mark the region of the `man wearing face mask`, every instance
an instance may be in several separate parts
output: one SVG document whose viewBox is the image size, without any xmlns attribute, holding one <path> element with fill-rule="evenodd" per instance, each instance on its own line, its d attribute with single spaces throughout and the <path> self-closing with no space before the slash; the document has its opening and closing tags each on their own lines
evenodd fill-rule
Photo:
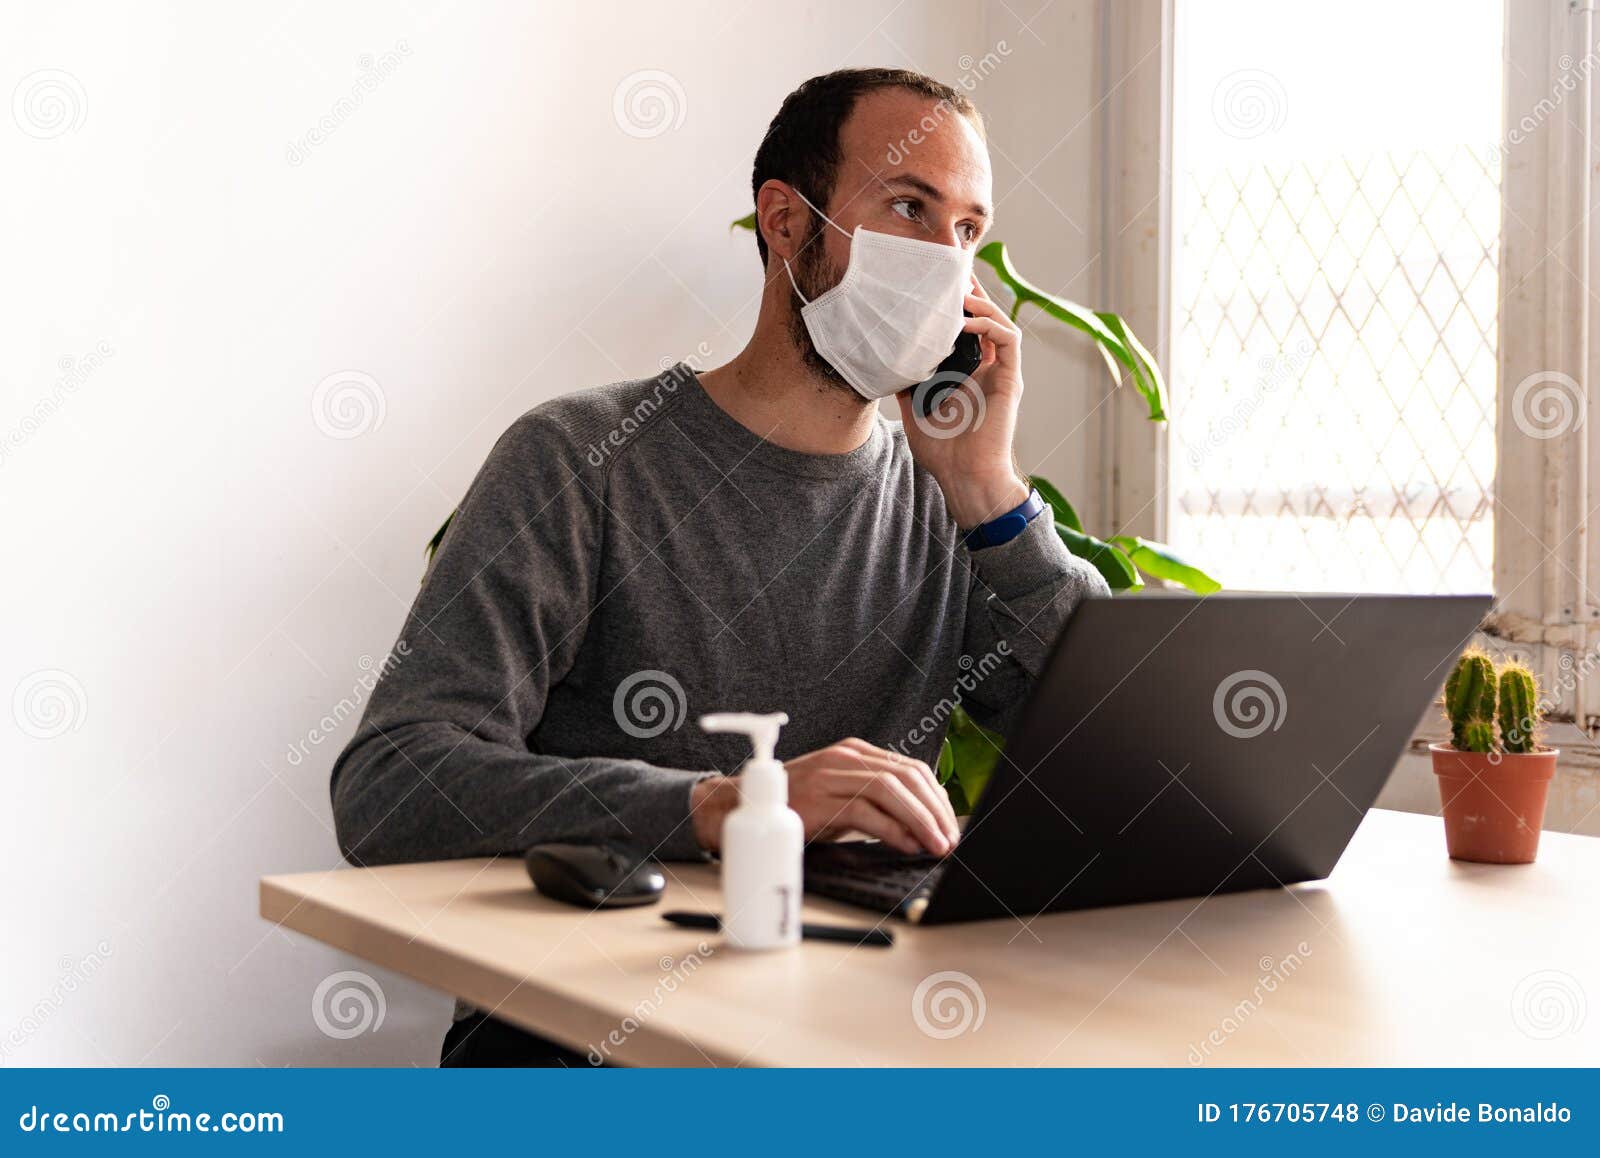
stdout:
<svg viewBox="0 0 1600 1158">
<path fill-rule="evenodd" d="M 765 286 L 753 337 L 731 362 L 700 374 L 682 364 L 656 377 L 571 394 L 531 410 L 500 439 L 466 495 L 401 632 L 404 658 L 390 665 L 332 776 L 334 810 L 342 852 L 355 864 L 499 854 L 554 840 L 618 840 L 666 860 L 715 853 L 745 750 L 738 738 L 701 733 L 692 718 L 716 710 L 787 711 L 781 746 L 792 804 L 813 840 L 856 829 L 907 852 L 952 853 L 960 831 L 931 769 L 952 702 L 1003 732 L 1076 603 L 1108 592 L 1098 573 L 1065 551 L 1044 506 L 1016 468 L 1012 444 L 1023 387 L 1020 331 L 972 278 L 972 255 L 989 224 L 993 193 L 981 117 L 962 93 L 914 72 L 869 68 L 814 77 L 786 98 L 756 154 L 752 191 Z M 493 1019 L 475 1013 L 458 1021 L 446 1043 L 447 1065 L 574 1058 Z M 930 420 L 908 388 L 931 376 L 963 331 L 980 338 L 981 365 Z M 896 394 L 903 424 L 885 421 L 876 402 Z"/>
</svg>

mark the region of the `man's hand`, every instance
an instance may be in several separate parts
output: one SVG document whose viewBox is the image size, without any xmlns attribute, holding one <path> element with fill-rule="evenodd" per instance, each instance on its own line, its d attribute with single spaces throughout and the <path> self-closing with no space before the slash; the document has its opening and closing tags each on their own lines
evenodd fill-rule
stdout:
<svg viewBox="0 0 1600 1158">
<path fill-rule="evenodd" d="M 963 307 L 972 315 L 962 328 L 979 336 L 982 358 L 976 372 L 938 405 L 932 418 L 922 418 L 914 409 L 913 390 L 897 395 L 909 444 L 915 459 L 934 475 L 945 497 L 947 507 L 960 529 L 970 529 L 1012 509 L 1027 499 L 1030 490 L 1016 473 L 1013 442 L 1023 384 L 1021 370 L 1021 331 L 992 300 L 974 277 Z"/>
<path fill-rule="evenodd" d="M 789 806 L 802 818 L 806 839 L 827 839 L 854 830 L 877 838 L 906 854 L 925 852 L 943 856 L 953 849 L 961 834 L 947 796 L 927 764 L 852 738 L 784 762 L 789 782 Z M 696 784 L 691 795 L 691 814 L 697 840 L 707 850 L 718 851 L 723 820 L 738 801 L 738 783 L 735 777 L 713 777 Z"/>
</svg>

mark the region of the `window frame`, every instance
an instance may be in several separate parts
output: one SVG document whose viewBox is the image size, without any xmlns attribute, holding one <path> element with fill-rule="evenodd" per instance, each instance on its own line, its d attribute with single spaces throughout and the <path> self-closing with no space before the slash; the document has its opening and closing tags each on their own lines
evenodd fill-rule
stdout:
<svg viewBox="0 0 1600 1158">
<path fill-rule="evenodd" d="M 1505 3 L 1501 223 L 1493 582 L 1498 608 L 1481 642 L 1533 664 L 1546 688 L 1586 660 L 1600 673 L 1600 433 L 1591 407 L 1598 341 L 1584 337 L 1584 320 L 1572 308 L 1582 302 L 1590 335 L 1600 335 L 1600 303 L 1591 271 L 1598 232 L 1584 223 L 1583 157 L 1595 158 L 1593 133 L 1586 142 L 1584 69 L 1600 73 L 1593 0 L 1522 0 Z M 1170 315 L 1175 4 L 1194 0 L 1102 1 L 1100 9 L 1099 92 L 1095 154 L 1100 174 L 1096 223 L 1101 236 L 1101 298 L 1149 340 L 1164 373 L 1171 379 Z M 1130 390 L 1102 408 L 1100 435 L 1109 467 L 1101 496 L 1101 520 L 1121 533 L 1166 538 L 1169 498 L 1169 438 L 1163 426 L 1146 421 Z M 1532 376 L 1554 372 L 1570 376 L 1580 391 L 1584 421 L 1574 431 L 1535 439 L 1520 430 L 1513 412 L 1515 386 Z M 1600 723 L 1600 680 L 1578 680 L 1558 713 L 1588 724 Z M 1563 739 L 1574 755 L 1600 766 L 1600 752 L 1574 729 Z"/>
</svg>

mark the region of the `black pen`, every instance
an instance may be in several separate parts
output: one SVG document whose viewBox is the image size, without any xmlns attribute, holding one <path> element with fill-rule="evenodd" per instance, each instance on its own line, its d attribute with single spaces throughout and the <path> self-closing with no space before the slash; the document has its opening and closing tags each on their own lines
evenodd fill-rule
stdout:
<svg viewBox="0 0 1600 1158">
<path fill-rule="evenodd" d="M 891 947 L 894 941 L 892 931 L 880 928 L 856 928 L 840 926 L 812 924 L 801 924 L 802 939 L 834 941 L 856 945 L 879 947 Z M 683 911 L 679 910 L 661 913 L 662 919 L 680 927 L 718 931 L 722 927 L 719 914 Z"/>
</svg>

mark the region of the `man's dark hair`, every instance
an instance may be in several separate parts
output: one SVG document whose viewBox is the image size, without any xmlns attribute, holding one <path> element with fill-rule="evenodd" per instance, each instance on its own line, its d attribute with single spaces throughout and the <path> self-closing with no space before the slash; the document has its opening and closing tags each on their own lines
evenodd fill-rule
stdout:
<svg viewBox="0 0 1600 1158">
<path fill-rule="evenodd" d="M 841 159 L 840 131 L 861 95 L 882 89 L 901 88 L 947 105 L 970 120 L 982 136 L 984 130 L 981 115 L 965 93 L 915 71 L 903 69 L 867 68 L 840 70 L 808 79 L 785 98 L 756 152 L 752 181 L 753 196 L 769 178 L 781 180 L 793 185 L 822 208 L 829 202 Z M 758 250 L 764 266 L 767 258 L 767 244 L 756 227 Z M 895 143 L 885 142 L 886 151 Z"/>
</svg>

